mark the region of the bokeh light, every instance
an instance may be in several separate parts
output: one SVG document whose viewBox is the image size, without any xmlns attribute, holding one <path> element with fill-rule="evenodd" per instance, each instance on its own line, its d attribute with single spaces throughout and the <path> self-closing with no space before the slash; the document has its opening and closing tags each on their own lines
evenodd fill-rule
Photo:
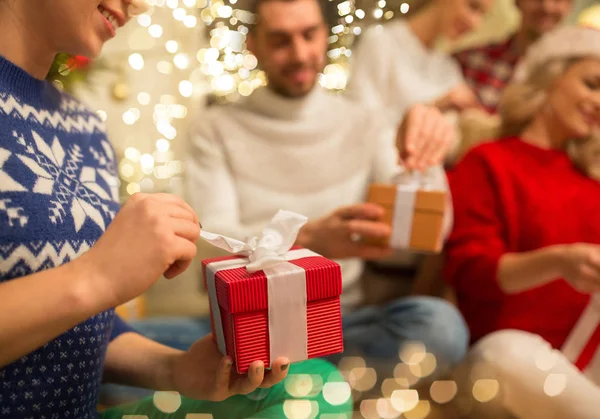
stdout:
<svg viewBox="0 0 600 419">
<path fill-rule="evenodd" d="M 479 379 L 474 383 L 472 392 L 475 399 L 480 402 L 485 403 L 489 402 L 495 398 L 498 394 L 499 390 L 499 382 L 494 379 Z"/>
</svg>

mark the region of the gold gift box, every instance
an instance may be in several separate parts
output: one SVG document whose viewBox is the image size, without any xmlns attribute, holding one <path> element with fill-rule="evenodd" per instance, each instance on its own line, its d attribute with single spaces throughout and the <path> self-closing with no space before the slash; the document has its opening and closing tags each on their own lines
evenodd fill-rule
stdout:
<svg viewBox="0 0 600 419">
<path fill-rule="evenodd" d="M 443 243 L 443 227 L 446 208 L 447 193 L 443 191 L 419 189 L 412 193 L 416 195 L 409 243 L 407 249 L 422 252 L 437 253 L 441 251 Z M 382 221 L 393 227 L 395 202 L 398 190 L 396 185 L 382 184 L 372 184 L 369 190 L 367 201 L 381 206 L 386 210 Z M 365 242 L 376 245 L 389 246 L 391 237 L 377 239 L 371 238 L 365 238 Z"/>
</svg>

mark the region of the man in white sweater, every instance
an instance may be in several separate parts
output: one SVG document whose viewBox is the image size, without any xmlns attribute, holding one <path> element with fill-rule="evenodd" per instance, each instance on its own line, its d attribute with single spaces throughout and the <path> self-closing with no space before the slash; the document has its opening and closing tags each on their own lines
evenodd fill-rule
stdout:
<svg viewBox="0 0 600 419">
<path fill-rule="evenodd" d="M 188 198 L 201 219 L 205 229 L 243 240 L 258 234 L 278 209 L 287 209 L 306 215 L 310 220 L 300 233 L 297 244 L 339 261 L 342 265 L 344 280 L 343 304 L 346 353 L 361 354 L 376 363 L 380 360 L 396 365 L 400 348 L 408 341 L 423 341 L 441 368 L 460 362 L 467 350 L 468 332 L 457 310 L 445 301 L 431 298 L 406 298 L 385 306 L 358 309 L 362 296 L 358 285 L 363 260 L 384 258 L 390 254 L 391 250 L 365 244 L 358 240 L 361 236 L 387 236 L 391 229 L 379 220 L 383 210 L 378 206 L 363 203 L 368 185 L 374 181 L 389 182 L 397 171 L 399 154 L 395 144 L 398 131 L 407 167 L 424 168 L 440 163 L 452 140 L 452 130 L 437 110 L 418 106 L 410 112 L 402 128 L 388 127 L 380 116 L 338 96 L 330 95 L 316 84 L 319 72 L 323 69 L 327 44 L 327 28 L 317 0 L 261 0 L 256 7 L 258 20 L 246 41 L 268 77 L 269 86 L 258 90 L 245 100 L 230 106 L 212 108 L 199 119 L 192 140 L 187 164 Z M 444 172 L 438 171 L 440 187 L 446 187 Z"/>
</svg>

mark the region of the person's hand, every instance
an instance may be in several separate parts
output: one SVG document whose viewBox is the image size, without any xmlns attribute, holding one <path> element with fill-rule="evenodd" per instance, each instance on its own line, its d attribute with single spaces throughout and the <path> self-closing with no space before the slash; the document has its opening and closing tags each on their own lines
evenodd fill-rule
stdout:
<svg viewBox="0 0 600 419">
<path fill-rule="evenodd" d="M 454 88 L 445 95 L 434 102 L 435 106 L 439 108 L 443 112 L 451 110 L 456 110 L 461 111 L 470 108 L 481 108 L 481 105 L 476 95 L 470 87 L 463 83 Z"/>
<path fill-rule="evenodd" d="M 79 258 L 76 262 L 86 264 L 92 274 L 90 278 L 96 291 L 102 293 L 98 298 L 105 298 L 113 307 L 137 297 L 146 290 L 163 275 L 170 279 L 185 271 L 195 256 L 196 252 L 196 242 L 200 233 L 199 222 L 192 208 L 179 197 L 165 194 L 137 194 L 132 195 L 116 216 L 103 235 L 88 253 Z"/>
<path fill-rule="evenodd" d="M 389 256 L 393 251 L 389 248 L 362 243 L 362 237 L 382 238 L 390 236 L 391 232 L 390 226 L 380 221 L 384 214 L 384 210 L 380 206 L 370 203 L 362 203 L 341 208 L 329 215 L 313 221 L 309 221 L 301 230 L 298 237 L 297 244 L 312 250 L 328 258 L 339 259 L 354 257 L 365 259 L 379 259 Z"/>
<path fill-rule="evenodd" d="M 600 292 L 600 245 L 584 243 L 576 243 L 578 244 L 565 245 L 561 252 L 560 269 L 563 278 L 567 280 L 574 288 L 581 292 L 588 293 L 593 293 Z"/>
<path fill-rule="evenodd" d="M 396 144 L 400 154 L 400 160 L 407 170 L 423 170 L 441 164 L 446 154 L 455 144 L 457 135 L 456 129 L 435 106 L 416 105 L 409 110 L 401 124 L 397 134 Z"/>
<path fill-rule="evenodd" d="M 197 400 L 222 401 L 236 394 L 247 394 L 259 388 L 268 388 L 282 381 L 287 375 L 290 363 L 286 358 L 278 358 L 271 367 L 271 371 L 265 371 L 265 367 L 262 361 L 257 361 L 252 363 L 247 374 L 241 376 L 234 371 L 232 360 L 228 357 L 224 357 L 218 350 L 216 345 L 213 341 L 211 334 L 198 341 L 186 352 L 174 358 L 172 363 L 171 374 L 172 387 L 184 396 Z"/>
</svg>

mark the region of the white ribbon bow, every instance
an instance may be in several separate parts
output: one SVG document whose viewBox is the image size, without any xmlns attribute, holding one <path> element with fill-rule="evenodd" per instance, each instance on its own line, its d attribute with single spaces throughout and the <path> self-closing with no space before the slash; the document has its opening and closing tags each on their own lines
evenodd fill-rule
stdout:
<svg viewBox="0 0 600 419">
<path fill-rule="evenodd" d="M 244 256 L 248 258 L 251 262 L 247 265 L 247 269 L 250 273 L 273 267 L 286 261 L 285 255 L 295 243 L 298 234 L 303 225 L 305 225 L 308 219 L 304 216 L 293 212 L 283 210 L 279 210 L 269 223 L 264 229 L 260 237 L 252 237 L 246 242 L 241 241 L 228 237 L 204 231 L 201 232 L 201 237 L 208 242 L 215 246 L 233 254 Z"/>
</svg>

